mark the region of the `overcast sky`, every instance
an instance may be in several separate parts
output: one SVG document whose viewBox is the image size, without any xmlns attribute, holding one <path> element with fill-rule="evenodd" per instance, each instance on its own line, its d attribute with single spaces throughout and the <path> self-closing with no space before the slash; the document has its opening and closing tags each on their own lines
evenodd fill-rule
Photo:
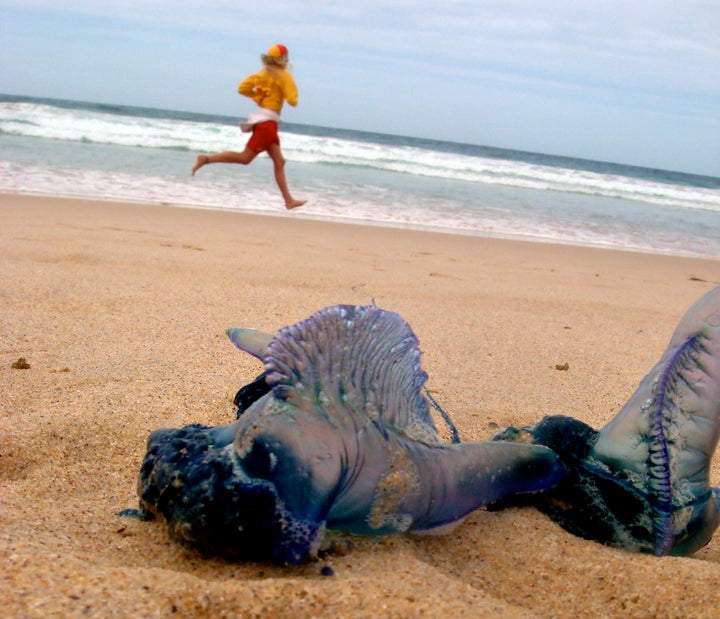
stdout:
<svg viewBox="0 0 720 619">
<path fill-rule="evenodd" d="M 252 110 L 252 103 L 236 94 L 238 81 L 260 67 L 259 54 L 278 41 L 288 46 L 301 101 L 297 109 L 286 107 L 283 114 L 286 121 L 442 139 L 720 176 L 720 0 L 496 0 L 440 1 L 215 0 L 208 3 L 196 0 L 0 0 L 0 92 L 243 116 Z"/>
</svg>

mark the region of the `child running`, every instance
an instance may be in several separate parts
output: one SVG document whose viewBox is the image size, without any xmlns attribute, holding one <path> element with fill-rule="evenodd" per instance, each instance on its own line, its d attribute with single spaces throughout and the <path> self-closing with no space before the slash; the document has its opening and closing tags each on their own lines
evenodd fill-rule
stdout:
<svg viewBox="0 0 720 619">
<path fill-rule="evenodd" d="M 261 58 L 264 68 L 258 72 L 245 78 L 238 87 L 239 93 L 250 98 L 258 104 L 258 110 L 249 116 L 247 122 L 241 123 L 242 132 L 253 132 L 243 152 L 226 151 L 208 155 L 198 155 L 196 162 L 192 169 L 192 176 L 204 165 L 212 163 L 233 163 L 247 165 L 260 153 L 266 151 L 273 162 L 275 179 L 285 201 L 286 209 L 292 209 L 304 205 L 307 201 L 294 199 L 288 188 L 284 170 L 285 160 L 281 151 L 278 130 L 280 114 L 284 101 L 293 106 L 297 106 L 298 96 L 296 84 L 291 74 L 286 69 L 289 61 L 287 48 L 280 44 L 274 44 Z"/>
</svg>

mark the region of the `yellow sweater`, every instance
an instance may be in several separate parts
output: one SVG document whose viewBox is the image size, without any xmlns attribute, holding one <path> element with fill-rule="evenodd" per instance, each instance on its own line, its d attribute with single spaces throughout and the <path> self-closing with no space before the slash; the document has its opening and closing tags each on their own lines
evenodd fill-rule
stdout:
<svg viewBox="0 0 720 619">
<path fill-rule="evenodd" d="M 298 94 L 295 82 L 291 74 L 287 71 L 279 67 L 266 67 L 258 72 L 245 78 L 240 84 L 238 88 L 239 93 L 252 99 L 260 107 L 272 110 L 280 114 L 284 101 L 292 106 L 296 106 L 298 101 Z"/>
</svg>

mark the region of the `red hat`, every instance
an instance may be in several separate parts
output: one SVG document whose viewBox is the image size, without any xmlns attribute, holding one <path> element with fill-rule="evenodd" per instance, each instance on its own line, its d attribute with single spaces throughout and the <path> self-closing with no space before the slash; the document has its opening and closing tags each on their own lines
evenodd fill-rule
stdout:
<svg viewBox="0 0 720 619">
<path fill-rule="evenodd" d="M 268 51 L 266 55 L 269 57 L 279 57 L 288 55 L 288 48 L 281 44 L 276 44 L 271 46 Z"/>
</svg>

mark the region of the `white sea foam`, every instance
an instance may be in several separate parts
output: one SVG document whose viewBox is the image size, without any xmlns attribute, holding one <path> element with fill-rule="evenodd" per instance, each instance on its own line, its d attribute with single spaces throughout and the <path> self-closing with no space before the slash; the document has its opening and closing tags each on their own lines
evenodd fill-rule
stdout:
<svg viewBox="0 0 720 619">
<path fill-rule="evenodd" d="M 553 192 L 569 193 L 643 202 L 677 208 L 702 209 L 720 213 L 720 193 L 718 189 L 662 182 L 607 173 L 456 153 L 404 145 L 391 145 L 343 138 L 307 135 L 284 132 L 282 136 L 284 154 L 289 161 L 335 166 L 358 167 L 417 176 Z M 58 140 L 196 152 L 213 152 L 230 149 L 241 150 L 247 138 L 237 127 L 225 124 L 126 115 L 79 109 L 68 109 L 27 102 L 0 102 L 0 130 L 3 134 Z"/>
</svg>

